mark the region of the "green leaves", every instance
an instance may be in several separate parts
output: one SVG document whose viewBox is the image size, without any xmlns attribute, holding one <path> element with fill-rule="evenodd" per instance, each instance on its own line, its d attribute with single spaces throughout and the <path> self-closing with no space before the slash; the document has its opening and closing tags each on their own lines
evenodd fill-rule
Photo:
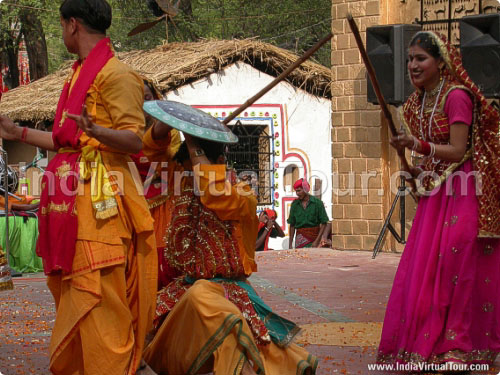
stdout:
<svg viewBox="0 0 500 375">
<path fill-rule="evenodd" d="M 156 19 L 146 1 L 128 0 L 108 0 L 113 10 L 113 21 L 108 33 L 112 40 L 115 51 L 126 51 L 136 49 L 150 49 L 162 44 L 168 36 L 168 42 L 180 42 L 195 41 L 201 38 L 229 39 L 236 38 L 257 38 L 301 54 L 330 31 L 331 25 L 331 0 L 180 0 L 177 15 L 168 21 L 168 27 L 164 20 L 151 29 L 131 37 L 127 37 L 128 32 L 138 25 Z M 12 48 L 15 44 L 22 26 L 20 15 L 22 11 L 31 10 L 37 15 L 42 24 L 48 50 L 49 72 L 57 70 L 65 60 L 75 58 L 67 52 L 62 40 L 59 13 L 60 0 L 3 0 L 0 4 L 0 61 L 6 62 L 5 51 L 7 44 Z M 330 49 L 324 46 L 315 56 L 320 63 L 330 67 Z M 176 4 L 178 0 L 168 0 Z"/>
<path fill-rule="evenodd" d="M 169 42 L 178 41 L 192 41 L 202 38 L 226 39 L 255 37 L 301 54 L 330 31 L 331 25 L 331 18 L 330 14 L 331 4 L 330 0 L 275 0 L 271 1 L 259 0 L 181 0 L 179 12 L 173 21 L 169 20 L 168 33 Z M 152 37 L 154 41 L 158 42 L 158 37 L 165 38 L 166 34 L 165 23 L 160 23 L 148 32 L 148 39 Z M 330 52 L 329 48 L 323 48 L 316 57 L 324 65 L 330 66 Z M 122 5 L 130 6 L 130 1 L 121 0 Z M 146 35 L 140 34 L 133 38 L 140 40 Z M 147 16 L 149 10 L 145 7 Z M 153 15 L 149 13 L 151 20 Z"/>
</svg>

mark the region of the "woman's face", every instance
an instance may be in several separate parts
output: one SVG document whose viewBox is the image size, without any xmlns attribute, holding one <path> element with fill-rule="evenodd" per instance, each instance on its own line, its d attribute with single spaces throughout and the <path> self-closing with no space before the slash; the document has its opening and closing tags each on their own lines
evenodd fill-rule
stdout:
<svg viewBox="0 0 500 375">
<path fill-rule="evenodd" d="M 436 87 L 440 80 L 440 67 L 443 63 L 441 59 L 436 59 L 418 45 L 409 46 L 408 61 L 408 69 L 412 83 L 415 87 L 429 91 Z"/>
<path fill-rule="evenodd" d="M 263 223 L 267 223 L 268 219 L 269 220 L 268 216 L 266 212 L 261 212 L 259 216 L 259 221 Z"/>
</svg>

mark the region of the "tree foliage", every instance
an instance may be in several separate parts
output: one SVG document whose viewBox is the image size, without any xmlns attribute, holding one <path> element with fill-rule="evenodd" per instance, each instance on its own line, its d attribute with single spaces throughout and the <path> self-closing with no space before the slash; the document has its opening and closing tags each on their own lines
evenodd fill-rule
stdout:
<svg viewBox="0 0 500 375">
<path fill-rule="evenodd" d="M 254 37 L 301 54 L 329 32 L 331 28 L 331 0 L 187 0 L 180 0 L 179 12 L 173 21 L 169 21 L 169 41 L 192 41 L 202 38 L 210 38 L 225 39 Z M 325 47 L 316 55 L 316 59 L 326 66 L 330 66 L 330 53 L 329 48 Z M 117 0 L 126 7 L 135 1 L 129 0 Z M 163 25 L 156 25 L 157 35 L 166 32 L 161 29 Z M 132 38 L 141 38 L 141 34 Z"/>
<path fill-rule="evenodd" d="M 19 13 L 21 28 L 20 32 L 23 36 L 28 56 L 30 77 L 32 81 L 43 77 L 48 74 L 48 57 L 46 41 L 42 23 L 35 9 L 22 8 Z"/>
<path fill-rule="evenodd" d="M 257 38 L 301 54 L 330 31 L 331 25 L 330 17 L 331 0 L 170 0 L 179 5 L 178 14 L 166 24 L 162 21 L 151 29 L 132 37 L 127 37 L 128 32 L 139 24 L 155 20 L 160 12 L 153 13 L 151 3 L 155 0 L 108 0 L 113 9 L 113 22 L 109 31 L 115 50 L 150 49 L 165 42 L 168 34 L 168 42 L 194 41 L 204 38 L 228 39 L 235 38 Z M 30 74 L 35 79 L 59 68 L 64 61 L 72 57 L 66 50 L 62 42 L 58 7 L 62 0 L 4 0 L 0 4 L 0 63 L 10 65 L 12 75 L 16 75 L 17 57 L 20 39 L 23 35 L 27 44 L 32 50 L 30 56 Z M 314 57 L 325 66 L 330 66 L 330 49 L 325 46 Z M 40 61 L 46 59 L 49 68 L 44 71 Z"/>
</svg>

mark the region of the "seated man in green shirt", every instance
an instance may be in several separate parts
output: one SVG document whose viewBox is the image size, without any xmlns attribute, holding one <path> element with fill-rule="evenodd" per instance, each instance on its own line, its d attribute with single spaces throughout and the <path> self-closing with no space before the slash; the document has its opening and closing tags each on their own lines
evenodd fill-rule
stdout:
<svg viewBox="0 0 500 375">
<path fill-rule="evenodd" d="M 295 182 L 294 189 L 298 198 L 292 202 L 288 220 L 287 221 L 290 226 L 290 232 L 289 248 L 292 248 L 293 241 L 296 231 L 297 235 L 295 241 L 295 248 L 314 247 L 318 247 L 324 230 L 329 220 L 323 204 L 321 200 L 309 194 L 310 185 L 302 178 Z"/>
</svg>

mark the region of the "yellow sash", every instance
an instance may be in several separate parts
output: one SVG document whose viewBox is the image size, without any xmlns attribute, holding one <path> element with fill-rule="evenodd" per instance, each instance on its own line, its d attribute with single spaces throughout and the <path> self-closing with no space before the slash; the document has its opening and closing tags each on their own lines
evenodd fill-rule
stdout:
<svg viewBox="0 0 500 375">
<path fill-rule="evenodd" d="M 80 150 L 76 150 L 71 148 L 62 148 L 57 151 L 60 153 L 81 152 L 79 167 L 79 176 L 82 181 L 88 181 L 90 178 L 91 188 L 91 197 L 92 205 L 95 211 L 95 215 L 96 219 L 106 219 L 114 216 L 118 214 L 118 209 L 116 200 L 114 196 L 115 192 L 107 171 L 102 159 L 101 152 L 93 146 L 87 145 Z"/>
</svg>

